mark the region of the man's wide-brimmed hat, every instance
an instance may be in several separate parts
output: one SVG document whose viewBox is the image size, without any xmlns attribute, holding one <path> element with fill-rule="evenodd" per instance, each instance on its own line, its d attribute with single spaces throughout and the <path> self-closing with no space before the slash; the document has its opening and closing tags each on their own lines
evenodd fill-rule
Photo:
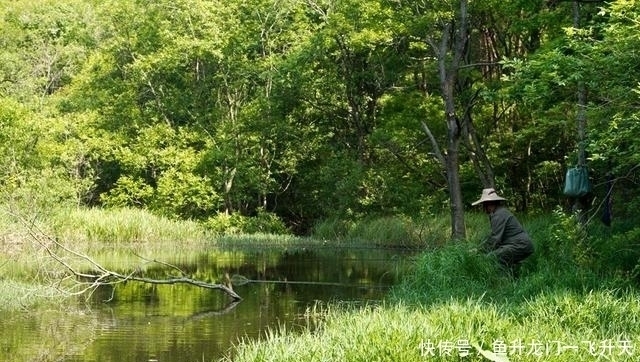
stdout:
<svg viewBox="0 0 640 362">
<path fill-rule="evenodd" d="M 506 200 L 506 199 L 498 195 L 494 188 L 487 188 L 483 190 L 480 199 L 472 203 L 473 206 L 486 202 L 491 201 L 502 201 Z"/>
</svg>

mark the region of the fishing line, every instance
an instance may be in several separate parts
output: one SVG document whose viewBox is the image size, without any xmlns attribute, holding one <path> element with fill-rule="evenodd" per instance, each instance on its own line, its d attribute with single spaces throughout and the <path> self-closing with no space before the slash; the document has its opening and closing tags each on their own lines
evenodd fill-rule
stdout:
<svg viewBox="0 0 640 362">
<path fill-rule="evenodd" d="M 259 280 L 249 279 L 244 276 L 237 274 L 233 274 L 229 280 L 233 286 L 240 286 L 252 283 L 284 284 L 305 285 L 311 285 L 334 286 L 344 287 L 365 288 L 390 288 L 392 285 L 376 285 L 354 284 L 335 282 L 302 281 L 274 280 Z"/>
</svg>

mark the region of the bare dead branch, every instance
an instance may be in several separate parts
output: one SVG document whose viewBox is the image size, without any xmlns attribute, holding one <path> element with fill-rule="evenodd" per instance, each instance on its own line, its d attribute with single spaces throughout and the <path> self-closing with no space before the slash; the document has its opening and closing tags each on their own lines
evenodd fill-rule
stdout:
<svg viewBox="0 0 640 362">
<path fill-rule="evenodd" d="M 172 264 L 154 259 L 149 259 L 139 255 L 140 254 L 134 253 L 132 254 L 143 260 L 159 264 L 164 265 L 179 272 L 182 276 L 186 276 L 186 274 L 183 270 L 176 266 Z"/>
<path fill-rule="evenodd" d="M 433 148 L 434 154 L 434 155 L 439 162 L 440 162 L 443 167 L 445 167 L 446 163 L 446 162 L 445 158 L 440 149 L 437 142 L 430 129 L 425 122 L 421 123 L 423 130 L 428 137 L 430 141 Z"/>
</svg>

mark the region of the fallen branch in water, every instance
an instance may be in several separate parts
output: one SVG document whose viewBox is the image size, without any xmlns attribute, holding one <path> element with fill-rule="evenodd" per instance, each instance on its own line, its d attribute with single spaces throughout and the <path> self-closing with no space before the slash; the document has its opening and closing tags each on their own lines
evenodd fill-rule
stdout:
<svg viewBox="0 0 640 362">
<path fill-rule="evenodd" d="M 190 278 L 183 275 L 179 277 L 172 277 L 165 279 L 154 279 L 136 275 L 140 270 L 135 270 L 128 274 L 123 274 L 108 269 L 87 255 L 72 249 L 63 244 L 56 239 L 44 233 L 33 223 L 29 223 L 28 232 L 38 245 L 43 248 L 50 257 L 66 269 L 67 274 L 58 278 L 60 279 L 54 284 L 56 289 L 68 295 L 81 295 L 86 294 L 90 295 L 101 286 L 114 286 L 120 283 L 132 281 L 157 285 L 186 284 L 203 288 L 220 290 L 237 302 L 243 299 L 233 291 L 231 285 L 210 283 Z M 87 269 L 92 271 L 82 272 L 70 262 L 69 257 L 88 265 Z M 159 261 L 147 259 L 137 256 L 149 263 L 156 263 L 164 265 L 169 265 L 178 271 L 178 267 Z M 63 286 L 64 282 L 72 280 L 72 284 Z M 25 219 L 20 220 L 26 223 Z"/>
</svg>

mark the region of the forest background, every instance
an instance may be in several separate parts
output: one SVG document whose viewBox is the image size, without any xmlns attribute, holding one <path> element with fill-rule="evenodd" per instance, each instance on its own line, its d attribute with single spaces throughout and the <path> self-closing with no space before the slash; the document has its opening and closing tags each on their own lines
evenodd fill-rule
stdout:
<svg viewBox="0 0 640 362">
<path fill-rule="evenodd" d="M 337 219 L 344 226 L 354 221 L 391 216 L 414 218 L 450 211 L 452 236 L 465 237 L 464 214 L 483 187 L 495 186 L 518 212 L 547 213 L 560 207 L 569 211 L 571 201 L 562 192 L 566 170 L 577 165 L 587 165 L 593 186 L 592 217 L 603 210 L 613 211 L 614 220 L 634 217 L 640 204 L 639 178 L 640 152 L 640 3 L 632 0 L 602 1 L 494 0 L 481 1 L 317 0 L 224 0 L 95 1 L 89 0 L 23 1 L 0 0 L 0 185 L 6 203 L 40 210 L 56 206 L 114 208 L 141 208 L 168 218 L 196 220 L 219 232 L 252 231 L 310 233 L 317 224 Z"/>
</svg>

